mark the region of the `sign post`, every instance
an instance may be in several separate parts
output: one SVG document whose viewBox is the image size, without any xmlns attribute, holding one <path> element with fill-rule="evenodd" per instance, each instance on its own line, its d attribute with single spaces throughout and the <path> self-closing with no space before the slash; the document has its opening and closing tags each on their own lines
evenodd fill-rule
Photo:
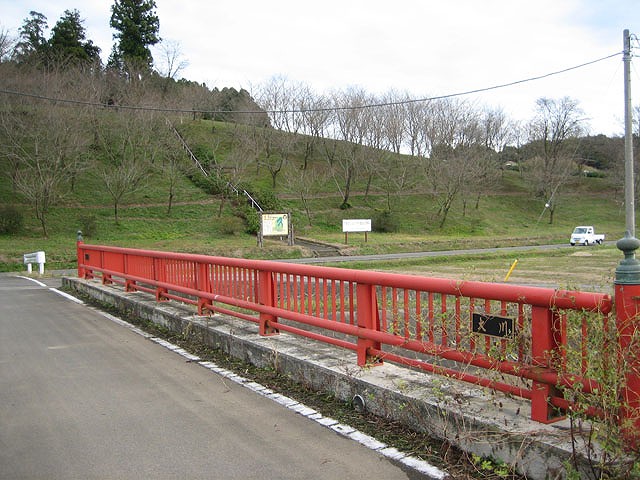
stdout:
<svg viewBox="0 0 640 480">
<path fill-rule="evenodd" d="M 348 244 L 348 232 L 364 232 L 365 236 L 365 244 L 367 241 L 367 233 L 371 231 L 371 219 L 342 219 L 342 229 L 345 235 L 345 244 Z"/>
<path fill-rule="evenodd" d="M 293 229 L 291 222 L 291 213 L 260 212 L 260 228 L 258 236 L 258 243 L 261 248 L 263 245 L 263 237 L 268 236 L 287 237 L 287 242 L 289 246 L 294 245 Z"/>
</svg>

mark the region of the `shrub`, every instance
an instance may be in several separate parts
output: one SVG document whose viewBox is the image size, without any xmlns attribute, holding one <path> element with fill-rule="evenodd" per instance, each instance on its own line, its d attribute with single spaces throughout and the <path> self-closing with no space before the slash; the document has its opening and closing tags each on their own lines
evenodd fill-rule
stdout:
<svg viewBox="0 0 640 480">
<path fill-rule="evenodd" d="M 218 219 L 218 227 L 221 234 L 228 235 L 234 235 L 240 233 L 243 229 L 243 223 L 241 219 L 235 216 L 233 217 L 222 217 Z"/>
<path fill-rule="evenodd" d="M 251 193 L 252 197 L 254 198 L 264 211 L 277 211 L 283 209 L 280 201 L 277 197 L 272 189 L 264 188 L 253 192 L 248 188 L 245 189 Z"/>
<path fill-rule="evenodd" d="M 22 212 L 18 210 L 15 206 L 8 205 L 0 207 L 0 234 L 14 234 L 19 232 L 22 227 L 24 218 Z"/>
<path fill-rule="evenodd" d="M 260 217 L 257 211 L 247 206 L 243 212 L 243 217 L 245 221 L 245 233 L 253 235 L 259 233 L 260 229 Z"/>
<path fill-rule="evenodd" d="M 392 212 L 385 210 L 386 211 L 377 212 L 374 216 L 372 223 L 372 227 L 373 231 L 383 233 L 391 233 L 399 231 L 399 225 L 397 219 L 397 217 L 392 214 Z"/>
<path fill-rule="evenodd" d="M 90 237 L 97 235 L 97 220 L 95 216 L 91 214 L 89 215 L 83 215 L 78 218 L 78 220 L 83 236 Z"/>
</svg>

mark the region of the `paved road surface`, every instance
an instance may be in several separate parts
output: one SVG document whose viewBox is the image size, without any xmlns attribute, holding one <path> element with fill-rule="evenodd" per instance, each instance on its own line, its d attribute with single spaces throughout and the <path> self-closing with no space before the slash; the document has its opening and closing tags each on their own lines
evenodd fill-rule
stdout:
<svg viewBox="0 0 640 480">
<path fill-rule="evenodd" d="M 74 303 L 50 290 L 26 279 L 3 275 L 0 279 L 0 479 L 173 478 L 260 479 L 389 479 L 418 478 L 414 472 L 408 474 L 378 454 L 243 387 L 239 386 L 113 322 L 86 306 Z"/>
<path fill-rule="evenodd" d="M 553 244 L 551 245 L 543 245 L 481 248 L 454 250 L 411 252 L 384 254 L 378 254 L 351 256 L 329 256 L 279 260 L 283 262 L 305 264 L 342 262 L 359 261 L 374 261 L 396 259 L 404 259 L 429 257 L 450 256 L 493 253 L 502 252 L 511 252 L 535 250 L 554 250 L 564 248 L 581 248 L 579 247 L 572 247 L 568 244 Z M 606 245 L 613 245 L 617 242 L 609 241 L 603 243 Z"/>
</svg>

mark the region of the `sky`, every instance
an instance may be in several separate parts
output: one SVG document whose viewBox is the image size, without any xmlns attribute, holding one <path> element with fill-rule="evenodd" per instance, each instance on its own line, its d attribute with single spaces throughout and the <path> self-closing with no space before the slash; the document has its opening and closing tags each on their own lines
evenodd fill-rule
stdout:
<svg viewBox="0 0 640 480">
<path fill-rule="evenodd" d="M 251 92 L 273 77 L 284 77 L 294 83 L 303 83 L 319 94 L 357 86 L 377 96 L 392 91 L 405 93 L 416 99 L 467 92 L 543 76 L 539 79 L 461 97 L 482 108 L 501 109 L 513 120 L 525 122 L 534 116 L 537 98 L 559 99 L 566 96 L 578 101 L 591 134 L 624 135 L 623 30 L 640 37 L 640 4 L 635 0 L 325 0 L 316 3 L 302 0 L 155 0 L 162 40 L 176 43 L 187 65 L 178 76 L 205 84 L 210 88 L 241 87 Z M 109 24 L 112 0 L 0 0 L 0 27 L 15 36 L 31 10 L 44 14 L 51 29 L 66 10 L 78 9 L 88 36 L 102 51 L 102 58 L 107 59 L 114 41 Z M 632 104 L 640 105 L 640 42 L 633 37 L 631 70 Z M 557 75 L 547 75 L 612 55 L 607 59 Z M 161 54 L 154 50 L 156 60 Z"/>
</svg>

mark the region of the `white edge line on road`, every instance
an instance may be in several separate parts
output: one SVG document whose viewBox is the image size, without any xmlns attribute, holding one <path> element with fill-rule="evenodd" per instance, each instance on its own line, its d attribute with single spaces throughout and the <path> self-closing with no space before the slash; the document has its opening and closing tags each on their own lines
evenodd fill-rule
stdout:
<svg viewBox="0 0 640 480">
<path fill-rule="evenodd" d="M 315 410 L 300 403 L 295 400 L 280 394 L 258 383 L 245 378 L 225 369 L 210 361 L 203 361 L 198 357 L 167 341 L 153 336 L 129 323 L 111 314 L 89 307 L 111 321 L 125 327 L 138 334 L 176 353 L 191 362 L 196 363 L 214 373 L 222 376 L 303 416 L 343 436 L 359 443 L 366 448 L 377 452 L 387 458 L 396 461 L 433 479 L 442 480 L 447 477 L 447 473 L 423 460 L 406 454 L 382 442 L 347 425 L 340 424 L 337 420 L 324 416 Z M 51 287 L 50 290 L 74 302 L 84 304 L 84 301 Z M 28 277 L 19 277 L 26 278 L 46 287 L 44 284 Z"/>
<path fill-rule="evenodd" d="M 85 304 L 85 302 L 71 295 L 52 287 L 48 289 L 56 293 L 61 296 L 74 302 L 80 304 Z"/>
<path fill-rule="evenodd" d="M 33 282 L 42 287 L 47 287 L 47 285 L 33 278 L 24 276 L 17 276 L 17 278 L 20 278 L 28 280 Z"/>
<path fill-rule="evenodd" d="M 85 304 L 85 302 L 65 292 L 61 291 L 56 288 L 52 287 L 48 287 L 45 283 L 39 281 L 39 280 L 29 277 L 19 275 L 17 278 L 25 279 L 35 283 L 39 286 L 47 288 L 51 291 L 67 299 L 79 304 Z"/>
</svg>

